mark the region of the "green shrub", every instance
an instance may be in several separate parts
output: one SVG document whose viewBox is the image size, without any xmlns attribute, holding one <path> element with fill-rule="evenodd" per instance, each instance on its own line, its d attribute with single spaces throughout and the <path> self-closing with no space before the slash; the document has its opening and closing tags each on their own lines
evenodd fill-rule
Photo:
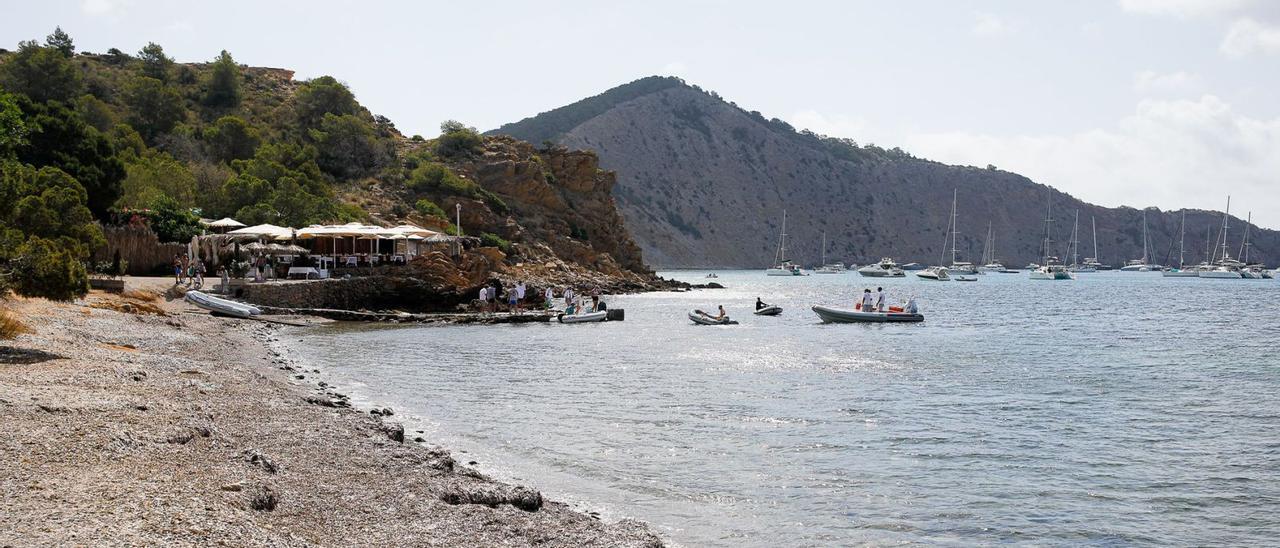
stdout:
<svg viewBox="0 0 1280 548">
<path fill-rule="evenodd" d="M 497 247 L 505 253 L 509 253 L 511 249 L 511 242 L 508 241 L 495 234 L 485 232 L 480 235 L 481 245 L 485 247 Z"/>
<path fill-rule="evenodd" d="M 415 209 L 422 214 L 431 217 L 437 217 L 443 219 L 448 219 L 447 215 L 445 211 L 432 201 L 425 199 L 419 199 L 415 205 Z"/>
<path fill-rule="evenodd" d="M 435 148 L 438 155 L 445 158 L 470 156 L 479 150 L 483 142 L 483 138 L 475 128 L 469 127 L 457 121 L 450 120 L 441 124 L 441 136 L 437 139 Z"/>
</svg>

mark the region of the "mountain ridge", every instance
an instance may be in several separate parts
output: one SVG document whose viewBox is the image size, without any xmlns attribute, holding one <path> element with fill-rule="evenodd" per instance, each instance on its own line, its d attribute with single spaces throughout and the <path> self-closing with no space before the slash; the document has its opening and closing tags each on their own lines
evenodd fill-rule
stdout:
<svg viewBox="0 0 1280 548">
<path fill-rule="evenodd" d="M 489 131 L 532 141 L 539 139 L 598 152 L 602 167 L 618 172 L 614 195 L 631 232 L 651 267 L 762 267 L 773 261 L 782 209 L 788 209 L 792 256 L 808 265 L 820 261 L 819 234 L 828 232 L 828 259 L 864 263 L 889 255 L 904 261 L 937 263 L 942 255 L 943 230 L 949 221 L 952 190 L 959 191 L 960 260 L 978 261 L 990 221 L 996 236 L 997 255 L 1013 267 L 1040 259 L 1047 203 L 1051 198 L 1056 217 L 1053 254 L 1061 254 L 1071 231 L 1069 216 L 1080 210 L 1081 257 L 1093 255 L 1089 219 L 1097 218 L 1099 249 L 1103 263 L 1119 264 L 1142 255 L 1141 209 L 1124 206 L 1108 208 L 1091 204 L 1018 174 L 990 167 L 956 166 L 916 157 L 904 151 L 819 135 L 739 106 L 678 78 L 653 76 L 612 88 L 598 95 Z M 1180 212 L 1148 208 L 1149 258 L 1154 262 L 1175 261 Z M 1194 243 L 1208 226 L 1215 235 L 1222 213 L 1187 208 L 1187 231 Z M 1280 247 L 1280 232 L 1252 227 L 1253 252 L 1270 259 Z M 1232 217 L 1231 253 L 1237 253 L 1243 221 Z M 1199 261 L 1203 243 L 1188 244 L 1187 262 Z"/>
</svg>

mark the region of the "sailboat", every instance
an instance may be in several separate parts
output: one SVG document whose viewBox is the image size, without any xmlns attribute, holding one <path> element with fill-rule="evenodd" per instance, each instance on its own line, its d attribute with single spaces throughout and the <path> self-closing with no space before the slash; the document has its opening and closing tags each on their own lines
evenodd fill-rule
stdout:
<svg viewBox="0 0 1280 548">
<path fill-rule="evenodd" d="M 1141 258 L 1127 261 L 1120 271 L 1131 272 L 1146 272 L 1159 269 L 1159 266 L 1150 264 L 1148 248 L 1149 241 L 1147 229 L 1147 213 L 1145 208 L 1142 213 L 1143 239 L 1143 254 Z"/>
<path fill-rule="evenodd" d="M 987 240 L 984 245 L 983 255 L 981 261 L 983 265 L 977 268 L 980 273 L 1009 273 L 1013 272 L 1005 267 L 1002 263 L 995 259 L 995 241 L 993 227 L 989 221 Z"/>
<path fill-rule="evenodd" d="M 825 230 L 822 233 L 822 265 L 814 271 L 817 274 L 838 274 L 845 271 L 844 265 L 839 263 L 830 264 L 826 263 L 825 252 L 826 247 Z"/>
<path fill-rule="evenodd" d="M 1221 257 L 1216 250 L 1210 258 L 1209 265 L 1198 271 L 1198 277 L 1213 279 L 1242 279 L 1239 267 L 1243 264 L 1230 258 L 1227 245 L 1230 199 L 1228 195 L 1227 207 L 1224 213 L 1218 239 L 1220 243 Z"/>
<path fill-rule="evenodd" d="M 1067 269 L 1074 273 L 1092 273 L 1097 271 L 1095 266 L 1087 264 L 1081 264 L 1078 259 L 1079 252 L 1078 227 L 1079 210 L 1077 209 L 1074 217 L 1072 235 L 1069 244 L 1069 250 L 1072 258 L 1072 262 Z"/>
<path fill-rule="evenodd" d="M 953 190 L 953 204 L 950 221 L 944 235 L 944 240 L 938 266 L 931 266 L 921 271 L 916 272 L 917 276 L 925 280 L 942 281 L 950 281 L 951 277 L 947 267 L 941 266 L 946 253 L 947 243 L 950 239 L 952 242 L 952 262 L 955 263 L 955 246 L 953 234 L 956 217 L 956 194 Z"/>
<path fill-rule="evenodd" d="M 957 206 L 958 190 L 953 189 L 953 203 L 951 224 L 950 231 L 952 247 L 951 248 L 951 264 L 947 269 L 950 273 L 959 274 L 978 274 L 979 271 L 974 264 L 966 261 L 957 261 L 958 229 L 958 213 Z"/>
<path fill-rule="evenodd" d="M 786 258 L 786 212 L 784 209 L 783 213 L 780 240 L 778 250 L 776 251 L 774 265 L 765 271 L 768 276 L 801 276 L 803 273 L 798 265 L 794 264 Z"/>
<path fill-rule="evenodd" d="M 1251 224 L 1251 212 L 1249 212 L 1240 251 L 1238 254 L 1244 266 L 1240 268 L 1242 278 L 1247 279 L 1263 279 L 1267 272 L 1261 264 L 1250 264 L 1249 259 L 1250 249 L 1252 244 L 1249 240 Z"/>
<path fill-rule="evenodd" d="M 1043 246 L 1044 255 L 1042 264 L 1030 272 L 1030 278 L 1034 280 L 1069 280 L 1074 279 L 1072 274 L 1063 266 L 1058 258 L 1050 255 L 1052 242 L 1051 236 L 1052 218 L 1052 191 L 1050 191 L 1046 220 L 1046 234 Z"/>
<path fill-rule="evenodd" d="M 1198 277 L 1199 269 L 1194 267 L 1188 269 L 1184 267 L 1185 261 L 1185 229 L 1186 213 L 1184 209 L 1182 216 L 1180 228 L 1179 257 L 1178 267 L 1174 268 L 1167 268 L 1162 271 L 1163 277 Z"/>
<path fill-rule="evenodd" d="M 1082 269 L 1077 272 L 1096 272 L 1100 270 L 1110 270 L 1111 266 L 1100 263 L 1098 259 L 1096 222 L 1095 218 L 1091 216 L 1091 222 L 1093 238 L 1093 257 L 1086 257 L 1081 264 Z"/>
</svg>

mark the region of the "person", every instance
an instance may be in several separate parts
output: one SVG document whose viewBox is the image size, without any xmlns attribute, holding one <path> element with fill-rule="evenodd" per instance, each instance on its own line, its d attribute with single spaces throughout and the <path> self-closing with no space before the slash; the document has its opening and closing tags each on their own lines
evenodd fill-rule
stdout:
<svg viewBox="0 0 1280 548">
<path fill-rule="evenodd" d="M 184 282 L 189 286 L 191 282 L 190 279 L 190 256 L 187 254 L 183 254 L 181 261 L 181 266 L 182 272 L 181 277 Z"/>
<path fill-rule="evenodd" d="M 229 283 L 230 279 L 230 271 L 229 266 L 225 263 L 224 263 L 220 265 L 219 264 L 218 273 L 221 279 L 221 292 L 225 295 L 230 293 Z"/>
<path fill-rule="evenodd" d="M 518 286 L 516 287 L 507 287 L 505 290 L 507 297 L 507 311 L 509 312 L 518 311 Z"/>
<path fill-rule="evenodd" d="M 175 253 L 173 261 L 173 269 L 175 277 L 175 285 L 180 285 L 182 282 L 182 265 L 180 256 Z"/>
<path fill-rule="evenodd" d="M 763 302 L 758 296 L 755 307 L 757 311 L 767 307 L 768 305 L 764 303 Z"/>
<path fill-rule="evenodd" d="M 883 287 L 877 287 L 877 294 L 878 292 L 876 306 L 877 311 L 883 312 L 885 308 L 885 304 L 886 296 Z"/>
<path fill-rule="evenodd" d="M 264 281 L 264 274 L 266 263 L 265 255 L 259 254 L 255 260 L 255 273 L 254 278 L 256 282 L 260 283 Z"/>
<path fill-rule="evenodd" d="M 501 286 L 499 282 L 495 280 L 489 289 L 488 298 L 489 304 L 492 312 L 496 314 L 498 310 L 501 295 L 500 294 L 500 290 Z"/>
<path fill-rule="evenodd" d="M 482 286 L 479 291 L 478 299 L 480 302 L 480 307 L 482 312 L 487 312 L 488 294 L 488 286 Z"/>
<path fill-rule="evenodd" d="M 592 294 L 592 307 L 591 311 L 594 312 L 599 310 L 600 306 L 600 296 L 597 294 Z"/>
<path fill-rule="evenodd" d="M 546 309 L 551 309 L 554 305 L 554 292 L 552 287 L 548 286 L 545 290 L 544 296 L 545 306 Z"/>
<path fill-rule="evenodd" d="M 206 271 L 206 267 L 204 261 L 197 258 L 195 271 L 196 279 L 196 289 L 202 289 Z"/>
<path fill-rule="evenodd" d="M 865 312 L 870 312 L 872 309 L 873 301 L 873 297 L 869 288 L 863 290 L 864 292 L 860 309 Z"/>
<path fill-rule="evenodd" d="M 571 286 L 565 289 L 563 296 L 564 296 L 566 306 L 570 306 L 573 304 L 574 292 Z"/>
<path fill-rule="evenodd" d="M 718 305 L 718 315 L 714 318 L 717 320 L 723 320 L 727 318 L 727 314 L 723 306 L 724 305 Z"/>
<path fill-rule="evenodd" d="M 526 293 L 526 286 L 524 281 L 519 281 L 516 287 L 515 294 L 515 304 L 517 312 L 522 312 L 522 308 Z"/>
</svg>

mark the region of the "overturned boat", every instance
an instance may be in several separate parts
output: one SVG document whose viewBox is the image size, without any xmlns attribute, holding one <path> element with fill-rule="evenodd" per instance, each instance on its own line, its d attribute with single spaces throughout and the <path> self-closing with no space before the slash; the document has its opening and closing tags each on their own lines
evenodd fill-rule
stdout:
<svg viewBox="0 0 1280 548">
<path fill-rule="evenodd" d="M 248 304 L 212 296 L 200 291 L 192 290 L 185 293 L 184 300 L 198 307 L 214 313 L 243 318 L 261 314 L 261 309 Z"/>
<path fill-rule="evenodd" d="M 875 323 L 898 322 L 920 322 L 924 320 L 924 316 L 916 312 L 897 311 L 897 307 L 891 307 L 889 311 L 883 312 L 837 308 L 817 305 L 811 308 L 824 323 Z"/>
</svg>

